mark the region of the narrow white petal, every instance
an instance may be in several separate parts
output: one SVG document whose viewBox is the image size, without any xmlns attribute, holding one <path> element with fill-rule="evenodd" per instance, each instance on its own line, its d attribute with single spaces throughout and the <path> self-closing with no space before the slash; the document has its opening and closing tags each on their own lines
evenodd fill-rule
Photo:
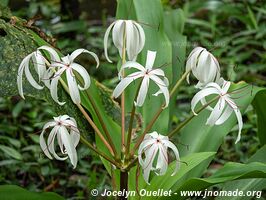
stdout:
<svg viewBox="0 0 266 200">
<path fill-rule="evenodd" d="M 143 29 L 137 22 L 133 22 L 136 27 L 137 27 L 139 34 L 139 45 L 138 43 L 137 53 L 140 53 L 142 50 L 145 44 L 145 34 Z"/>
<path fill-rule="evenodd" d="M 78 86 L 80 90 L 87 90 L 85 89 L 89 88 L 91 81 L 90 82 L 90 77 L 86 69 L 80 65 L 75 63 L 73 63 L 71 64 L 71 68 L 72 68 L 80 74 L 83 79 L 84 83 L 84 87 L 81 87 L 79 84 Z"/>
<path fill-rule="evenodd" d="M 48 148 L 45 141 L 44 136 L 44 132 L 45 134 L 46 129 L 44 128 L 41 133 L 40 136 L 40 141 L 39 139 L 41 149 L 42 149 L 44 153 L 49 159 L 53 159 L 48 150 Z"/>
<path fill-rule="evenodd" d="M 149 78 L 148 76 L 144 76 L 143 80 L 142 81 L 141 85 L 137 98 L 136 102 L 136 106 L 142 106 L 144 102 L 148 91 L 149 83 Z"/>
<path fill-rule="evenodd" d="M 126 25 L 126 31 L 125 29 L 126 35 L 126 48 L 128 59 L 128 60 L 133 61 L 136 56 L 136 42 L 138 42 L 138 37 L 137 39 L 138 35 L 136 38 L 136 32 L 135 32 L 133 24 L 131 20 L 127 20 L 125 21 Z"/>
<path fill-rule="evenodd" d="M 104 50 L 105 56 L 108 61 L 108 62 L 112 63 L 113 62 L 109 59 L 108 54 L 108 38 L 111 30 L 115 23 L 114 21 L 107 29 L 105 34 L 104 37 Z"/>
<path fill-rule="evenodd" d="M 216 104 L 209 117 L 207 120 L 206 124 L 208 125 L 212 125 L 210 126 L 214 125 L 221 115 L 224 110 L 225 106 L 225 100 L 222 98 L 220 98 Z"/>
<path fill-rule="evenodd" d="M 124 41 L 124 37 L 126 37 L 126 35 L 124 36 L 126 28 L 126 20 L 117 20 L 115 23 L 114 28 L 113 26 L 112 36 L 113 42 L 116 48 L 118 49 L 120 57 L 122 58 L 122 50 Z M 125 43 L 124 45 L 126 45 Z"/>
<path fill-rule="evenodd" d="M 143 167 L 143 177 L 147 184 L 149 184 L 149 178 L 150 172 L 152 168 L 152 165 L 156 156 L 158 149 L 158 145 L 153 145 L 147 152 L 145 160 Z"/>
<path fill-rule="evenodd" d="M 237 138 L 235 143 L 238 143 L 240 141 L 242 128 L 243 126 L 242 116 L 240 110 L 238 109 L 234 109 L 235 114 L 237 118 L 238 124 L 239 129 Z"/>
<path fill-rule="evenodd" d="M 70 56 L 70 60 L 73 61 L 74 61 L 74 59 L 78 56 L 83 53 L 87 53 L 91 55 L 95 60 L 97 64 L 96 67 L 97 69 L 99 66 L 99 59 L 97 55 L 93 52 L 89 51 L 85 49 L 78 49 L 73 52 L 72 53 Z"/>
<path fill-rule="evenodd" d="M 170 98 L 170 96 L 167 85 L 166 84 L 168 83 L 168 79 L 165 77 L 163 82 L 159 77 L 158 77 L 155 75 L 151 75 L 150 77 L 160 89 L 157 93 L 154 94 L 155 96 L 161 93 L 163 93 L 165 100 L 165 104 L 164 108 L 168 107 Z"/>
<path fill-rule="evenodd" d="M 61 127 L 57 126 L 53 128 L 48 137 L 48 138 L 47 142 L 48 148 L 50 152 L 54 157 L 55 159 L 60 160 L 62 161 L 67 159 L 67 157 L 59 157 L 55 151 L 54 145 L 54 141 L 56 136 L 56 134 L 60 134 L 60 131 Z"/>
<path fill-rule="evenodd" d="M 73 168 L 76 168 L 77 162 L 78 161 L 77 157 L 77 153 L 72 140 L 71 139 L 71 138 L 66 128 L 65 127 L 61 127 L 61 128 L 60 132 L 62 141 L 68 155 L 73 166 Z"/>
<path fill-rule="evenodd" d="M 199 101 L 203 98 L 212 94 L 220 94 L 219 91 L 218 92 L 216 88 L 206 88 L 204 89 L 203 89 L 197 93 L 196 94 L 192 99 L 191 102 L 191 109 L 195 116 L 196 115 L 197 115 L 194 110 Z"/>
<path fill-rule="evenodd" d="M 151 70 L 153 66 L 155 61 L 156 55 L 156 51 L 150 51 L 148 50 L 146 61 L 145 68 L 150 70 L 150 68 Z"/>
<path fill-rule="evenodd" d="M 58 77 L 54 77 L 51 82 L 50 90 L 51 96 L 55 102 L 56 102 L 60 105 L 64 105 L 65 103 L 66 102 L 61 102 L 58 100 L 58 96 L 57 91 L 58 81 L 60 78 L 60 76 L 56 76 Z"/>
<path fill-rule="evenodd" d="M 216 122 L 215 125 L 220 125 L 224 123 L 230 116 L 232 114 L 233 110 L 229 105 L 227 105 L 223 113 L 220 117 Z"/>
<path fill-rule="evenodd" d="M 25 65 L 25 74 L 27 79 L 31 85 L 35 88 L 40 90 L 43 89 L 43 86 L 40 86 L 35 80 L 30 72 L 29 67 L 29 65 Z"/>
<path fill-rule="evenodd" d="M 57 52 L 52 48 L 48 46 L 42 46 L 37 49 L 39 50 L 44 50 L 48 52 L 50 56 L 52 62 L 60 62 L 60 58 Z"/>
<path fill-rule="evenodd" d="M 121 94 L 129 84 L 133 82 L 135 80 L 143 76 L 140 72 L 137 72 L 133 73 L 122 79 L 116 87 L 113 92 L 113 97 L 116 98 L 121 95 Z"/>
<path fill-rule="evenodd" d="M 179 153 L 177 148 L 172 142 L 164 140 L 163 142 L 165 146 L 169 147 L 174 153 L 176 157 L 177 162 L 176 163 L 176 167 L 172 175 L 172 176 L 176 174 L 176 173 L 179 169 L 180 166 L 179 165 L 180 160 Z"/>
<path fill-rule="evenodd" d="M 75 77 L 71 71 L 71 69 L 70 68 L 66 70 L 66 74 L 67 80 L 69 91 L 72 101 L 76 104 L 80 104 L 80 96 L 78 87 Z"/>
<path fill-rule="evenodd" d="M 120 71 L 119 72 L 119 76 L 121 79 L 122 75 L 122 71 L 125 69 L 129 68 L 129 69 L 133 68 L 138 70 L 144 73 L 146 72 L 146 69 L 140 64 L 136 62 L 132 61 L 130 61 L 126 62 L 123 66 L 122 64 Z"/>
</svg>

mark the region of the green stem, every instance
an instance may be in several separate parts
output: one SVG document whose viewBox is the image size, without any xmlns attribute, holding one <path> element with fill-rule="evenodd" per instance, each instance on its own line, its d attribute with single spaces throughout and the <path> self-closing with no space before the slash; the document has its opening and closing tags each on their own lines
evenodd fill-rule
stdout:
<svg viewBox="0 0 266 200">
<path fill-rule="evenodd" d="M 113 150 L 115 156 L 117 159 L 118 154 L 117 156 L 117 152 L 114 144 L 110 134 L 107 128 L 99 111 L 97 108 L 97 107 L 93 99 L 87 90 L 86 91 L 87 97 L 88 97 L 91 104 L 94 110 L 95 111 L 98 118 L 102 126 L 104 131 L 109 143 Z"/>
<path fill-rule="evenodd" d="M 186 72 L 181 76 L 181 77 L 176 83 L 174 87 L 173 88 L 170 93 L 170 97 L 174 96 L 173 95 L 180 86 L 182 82 L 186 79 L 187 75 L 192 71 L 190 70 Z"/>
<path fill-rule="evenodd" d="M 188 118 L 181 123 L 172 131 L 168 134 L 168 137 L 171 138 L 174 134 L 179 132 L 182 128 L 192 120 L 196 115 L 195 115 L 192 113 Z M 210 101 L 204 105 L 198 110 L 196 112 L 197 114 L 204 110 L 204 109 L 216 100 L 217 100 L 219 96 L 218 96 L 214 98 Z"/>
<path fill-rule="evenodd" d="M 118 163 L 110 158 L 108 156 L 101 152 L 97 149 L 82 136 L 81 137 L 81 141 L 86 145 L 93 151 L 98 154 L 98 155 L 102 157 L 117 167 L 120 168 L 120 167 L 119 163 Z"/>
<path fill-rule="evenodd" d="M 128 159 L 128 155 L 129 156 L 128 154 L 130 149 L 131 140 L 132 136 L 132 132 L 134 119 L 136 108 L 135 104 L 134 102 L 136 101 L 141 85 L 141 81 L 136 92 L 132 107 L 131 116 L 130 118 L 128 132 L 127 139 L 126 152 L 125 150 L 126 159 Z"/>
</svg>

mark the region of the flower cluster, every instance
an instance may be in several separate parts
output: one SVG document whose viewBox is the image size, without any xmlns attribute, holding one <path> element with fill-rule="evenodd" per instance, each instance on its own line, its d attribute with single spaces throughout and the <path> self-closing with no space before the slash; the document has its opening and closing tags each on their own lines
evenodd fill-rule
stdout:
<svg viewBox="0 0 266 200">
<path fill-rule="evenodd" d="M 228 120 L 232 113 L 235 113 L 238 122 L 239 130 L 237 139 L 236 143 L 240 140 L 241 132 L 243 124 L 241 113 L 237 105 L 231 97 L 229 92 L 228 92 L 231 84 L 229 81 L 225 81 L 220 75 L 220 67 L 218 62 L 216 58 L 209 52 L 205 49 L 201 47 L 195 47 L 190 54 L 187 60 L 186 67 L 186 72 L 188 73 L 187 80 L 189 84 L 189 77 L 190 71 L 197 78 L 198 82 L 195 87 L 201 89 L 193 98 L 191 102 L 191 107 L 193 114 L 197 115 L 194 110 L 199 101 L 203 105 L 207 105 L 206 98 L 207 96 L 218 95 L 219 99 L 214 107 L 208 106 L 205 108 L 211 111 L 210 115 L 206 122 L 206 124 L 211 126 L 215 125 L 219 125 L 223 124 L 227 120 Z"/>
</svg>

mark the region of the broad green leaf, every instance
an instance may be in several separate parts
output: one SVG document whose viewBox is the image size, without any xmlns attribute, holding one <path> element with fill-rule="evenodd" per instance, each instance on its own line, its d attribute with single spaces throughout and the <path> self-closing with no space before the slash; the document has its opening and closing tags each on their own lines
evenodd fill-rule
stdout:
<svg viewBox="0 0 266 200">
<path fill-rule="evenodd" d="M 255 108 L 257 116 L 257 120 L 258 128 L 257 134 L 259 138 L 260 142 L 262 145 L 266 144 L 266 131 L 265 133 L 266 127 L 266 114 L 265 110 L 266 106 L 266 90 L 265 90 L 258 92 L 258 93 L 255 98 L 253 102 L 253 107 Z"/>
<path fill-rule="evenodd" d="M 252 191 L 258 191 L 254 196 L 258 198 L 261 193 L 258 193 L 260 192 L 264 189 L 266 189 L 266 179 L 260 178 L 255 178 L 257 179 L 254 179 L 238 180 L 225 183 L 222 188 L 223 191 L 232 191 L 237 190 L 245 192 Z M 248 161 L 248 163 L 253 162 L 261 162 L 266 163 L 266 156 L 265 158 L 266 152 L 266 145 L 265 145 L 257 151 Z M 237 200 L 248 199 L 252 199 L 252 196 L 244 196 L 246 197 L 240 196 L 235 196 L 237 197 L 232 197 L 229 199 Z M 218 197 L 217 199 L 222 199 L 222 197 Z"/>
<path fill-rule="evenodd" d="M 179 189 L 173 190 L 178 194 L 169 198 L 166 199 L 184 199 L 187 197 L 180 197 L 181 191 L 196 191 L 203 190 L 208 187 L 214 185 L 225 182 L 239 179 L 256 178 L 266 178 L 266 163 L 254 162 L 248 164 L 244 164 L 236 163 L 229 162 L 224 165 L 224 167 L 219 170 L 214 174 L 211 176 L 207 178 L 194 178 L 184 182 L 181 187 L 177 188 Z"/>
<path fill-rule="evenodd" d="M 1 200 L 49 200 L 64 200 L 64 198 L 55 193 L 51 192 L 40 192 L 42 193 L 32 192 L 28 191 L 18 186 L 14 185 L 1 185 L 0 188 L 0 192 Z"/>
<path fill-rule="evenodd" d="M 1 150 L 9 156 L 18 160 L 22 160 L 22 155 L 16 150 L 10 147 L 2 145 L 0 145 L 0 150 Z"/>
</svg>

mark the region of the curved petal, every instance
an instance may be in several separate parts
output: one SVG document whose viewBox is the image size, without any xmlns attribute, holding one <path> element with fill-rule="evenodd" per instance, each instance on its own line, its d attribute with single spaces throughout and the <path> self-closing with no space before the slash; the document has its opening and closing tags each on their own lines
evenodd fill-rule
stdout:
<svg viewBox="0 0 266 200">
<path fill-rule="evenodd" d="M 238 143 L 240 140 L 241 136 L 241 132 L 243 125 L 242 117 L 241 113 L 239 109 L 233 109 L 235 114 L 237 118 L 238 124 L 239 129 L 237 138 L 235 142 L 236 143 Z"/>
<path fill-rule="evenodd" d="M 176 163 L 176 167 L 172 175 L 172 176 L 176 174 L 176 173 L 179 169 L 179 163 L 180 159 L 178 150 L 176 146 L 171 142 L 169 141 L 165 141 L 164 139 L 163 144 L 171 149 L 174 153 L 176 157 L 177 162 Z"/>
<path fill-rule="evenodd" d="M 168 162 L 167 147 L 164 147 L 161 143 L 159 146 L 159 152 L 157 161 L 156 170 L 160 170 L 159 171 L 158 175 L 164 175 L 166 173 L 168 166 Z"/>
<path fill-rule="evenodd" d="M 154 51 L 149 51 L 148 49 L 147 55 L 145 67 L 147 70 L 151 70 L 152 69 L 156 58 L 156 53 L 158 52 Z"/>
<path fill-rule="evenodd" d="M 134 26 L 132 20 L 127 20 L 125 21 L 126 25 L 126 48 L 128 59 L 129 60 L 135 60 L 137 55 L 137 46 L 139 38 L 138 32 Z"/>
<path fill-rule="evenodd" d="M 163 70 L 161 69 L 151 69 L 153 70 L 149 71 L 149 74 L 152 75 L 162 76 L 165 77 L 165 74 Z"/>
<path fill-rule="evenodd" d="M 119 72 L 119 78 L 123 77 L 122 76 L 122 71 L 127 68 L 132 69 L 130 68 L 134 68 L 144 73 L 146 72 L 146 69 L 140 64 L 136 62 L 132 61 L 129 61 L 127 62 L 121 66 L 121 68 Z"/>
<path fill-rule="evenodd" d="M 46 67 L 45 63 L 44 58 L 39 50 L 38 50 L 34 52 L 32 58 L 34 66 L 39 78 L 39 81 L 43 78 L 46 71 Z"/>
<path fill-rule="evenodd" d="M 155 96 L 161 93 L 163 93 L 165 100 L 165 104 L 164 108 L 168 107 L 170 99 L 170 96 L 167 85 L 166 84 L 168 83 L 168 79 L 165 77 L 164 81 L 163 81 L 158 77 L 155 75 L 151 75 L 150 77 L 160 89 L 157 93 L 154 94 Z"/>
<path fill-rule="evenodd" d="M 105 56 L 108 61 L 108 62 L 112 63 L 113 62 L 109 59 L 108 54 L 108 50 L 107 52 L 108 48 L 108 38 L 111 30 L 115 23 L 114 21 L 107 29 L 105 34 L 104 37 L 104 50 Z"/>
<path fill-rule="evenodd" d="M 72 68 L 79 73 L 82 78 L 84 82 L 84 87 L 80 87 L 82 86 L 78 85 L 78 88 L 81 90 L 87 90 L 85 89 L 89 88 L 91 81 L 90 82 L 90 77 L 86 69 L 80 65 L 76 63 L 72 63 L 71 65 L 71 69 Z"/>
<path fill-rule="evenodd" d="M 135 22 L 133 22 L 135 26 L 136 26 L 139 33 L 139 42 L 137 50 L 137 53 L 140 53 L 142 50 L 145 44 L 145 34 L 143 29 L 138 23 L 134 21 Z"/>
<path fill-rule="evenodd" d="M 80 96 L 78 86 L 74 75 L 72 71 L 71 72 L 71 68 L 70 68 L 66 70 L 66 74 L 67 80 L 69 91 L 72 101 L 76 104 L 80 104 L 81 100 L 80 101 Z"/>
<path fill-rule="evenodd" d="M 227 105 L 223 113 L 220 117 L 216 122 L 215 125 L 220 125 L 224 123 L 230 116 L 232 114 L 233 110 L 229 105 Z"/>
<path fill-rule="evenodd" d="M 42 46 L 37 49 L 39 50 L 45 50 L 49 53 L 51 60 L 51 62 L 60 62 L 60 58 L 57 52 L 52 48 L 48 46 Z"/>
<path fill-rule="evenodd" d="M 123 45 L 127 46 L 125 45 L 127 44 L 122 44 L 124 43 L 124 37 L 126 37 L 125 33 L 127 32 L 125 32 L 126 26 L 125 28 L 126 24 L 126 21 L 128 20 L 117 20 L 115 23 L 114 28 L 113 26 L 112 36 L 113 42 L 115 46 L 118 50 L 121 58 L 122 58 L 122 51 Z"/>
<path fill-rule="evenodd" d="M 149 83 L 149 78 L 148 76 L 144 76 L 143 80 L 142 81 L 138 95 L 136 101 L 136 106 L 140 106 L 139 107 L 143 105 L 144 102 L 148 91 Z"/>
<path fill-rule="evenodd" d="M 121 94 L 130 83 L 139 78 L 143 76 L 140 72 L 137 72 L 133 73 L 122 79 L 116 87 L 113 92 L 112 96 L 115 98 L 116 98 L 121 95 Z"/>
<path fill-rule="evenodd" d="M 156 156 L 158 149 L 158 145 L 153 145 L 147 152 L 143 167 L 143 177 L 147 184 L 149 184 L 149 178 L 150 172 L 152 168 L 152 165 Z"/>
<path fill-rule="evenodd" d="M 58 100 L 58 96 L 57 91 L 58 81 L 60 78 L 60 76 L 56 76 L 58 77 L 54 77 L 51 82 L 50 91 L 51 96 L 55 102 L 56 102 L 60 105 L 64 105 L 65 103 L 66 102 L 61 102 Z"/>
<path fill-rule="evenodd" d="M 225 106 L 225 100 L 222 98 L 220 98 L 216 104 L 207 120 L 206 124 L 208 125 L 212 125 L 210 126 L 214 125 L 221 115 L 224 110 Z"/>
<path fill-rule="evenodd" d="M 57 126 L 53 128 L 48 137 L 47 144 L 48 144 L 48 148 L 50 152 L 54 157 L 55 159 L 60 160 L 62 161 L 67 159 L 67 157 L 59 157 L 55 151 L 54 145 L 54 141 L 56 136 L 56 134 L 60 134 L 60 129 L 63 127 Z"/>
<path fill-rule="evenodd" d="M 23 73 L 26 65 L 29 65 L 29 61 L 32 55 L 33 54 L 30 54 L 26 56 L 22 61 L 18 69 L 17 81 L 18 89 L 20 95 L 24 100 L 25 98 L 23 92 L 22 79 Z"/>
<path fill-rule="evenodd" d="M 66 128 L 65 127 L 61 127 L 61 130 L 60 128 L 59 132 L 61 136 L 62 142 L 65 148 L 69 158 L 70 158 L 70 160 L 73 166 L 73 168 L 76 168 L 77 162 L 78 161 L 77 157 L 77 153 L 72 140 L 71 139 L 71 138 Z"/>
<path fill-rule="evenodd" d="M 204 89 L 203 89 L 194 95 L 194 96 L 191 101 L 191 109 L 194 115 L 197 115 L 194 110 L 199 101 L 203 98 L 212 94 L 220 94 L 219 90 L 218 92 L 216 88 L 206 88 Z"/>
<path fill-rule="evenodd" d="M 70 60 L 73 62 L 76 57 L 83 53 L 87 53 L 91 55 L 95 60 L 97 64 L 96 67 L 97 69 L 99 66 L 99 59 L 97 55 L 93 52 L 89 51 L 85 49 L 78 49 L 73 52 L 72 53 L 70 56 Z"/>
<path fill-rule="evenodd" d="M 41 133 L 40 136 L 40 141 L 39 139 L 40 146 L 44 153 L 49 159 L 53 159 L 51 155 L 48 150 L 48 148 L 45 141 L 44 136 L 44 132 L 45 134 L 46 129 L 44 128 Z"/>
</svg>

